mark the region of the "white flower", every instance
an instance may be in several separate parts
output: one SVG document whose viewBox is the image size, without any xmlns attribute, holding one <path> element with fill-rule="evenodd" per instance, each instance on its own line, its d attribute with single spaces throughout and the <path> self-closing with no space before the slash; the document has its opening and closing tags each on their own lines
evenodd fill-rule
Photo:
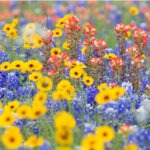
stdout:
<svg viewBox="0 0 150 150">
<path fill-rule="evenodd" d="M 144 107 L 145 111 L 148 111 L 146 112 L 150 113 L 150 108 L 149 110 L 150 106 L 150 100 L 146 99 L 143 101 L 142 102 L 142 106 Z"/>
<path fill-rule="evenodd" d="M 74 150 L 82 150 L 81 146 L 76 146 L 75 145 Z"/>
<path fill-rule="evenodd" d="M 139 122 L 142 122 L 146 120 L 148 116 L 148 113 L 142 105 L 137 111 L 136 113 L 136 117 Z"/>
<path fill-rule="evenodd" d="M 129 87 L 132 87 L 132 83 L 128 82 L 123 82 L 122 85 L 123 88 L 127 91 Z"/>
</svg>

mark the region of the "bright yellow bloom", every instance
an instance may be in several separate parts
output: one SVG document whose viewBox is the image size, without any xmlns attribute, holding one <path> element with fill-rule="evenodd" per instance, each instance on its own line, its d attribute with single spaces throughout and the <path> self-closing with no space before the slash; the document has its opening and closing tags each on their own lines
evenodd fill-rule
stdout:
<svg viewBox="0 0 150 150">
<path fill-rule="evenodd" d="M 19 128 L 15 126 L 11 126 L 13 127 L 8 128 L 4 133 L 2 136 L 2 138 L 1 138 L 3 143 L 7 149 L 18 149 L 21 145 L 23 141 L 23 137 L 21 133 Z"/>
<path fill-rule="evenodd" d="M 133 144 L 131 144 L 124 146 L 123 150 L 138 150 L 138 146 L 137 145 L 132 143 Z"/>
<path fill-rule="evenodd" d="M 40 91 L 41 92 L 36 93 L 34 97 L 33 102 L 32 104 L 35 105 L 42 105 L 46 102 L 48 94 L 47 96 L 47 93 Z"/>
<path fill-rule="evenodd" d="M 65 18 L 60 18 L 56 24 L 56 27 L 59 28 L 64 28 L 66 20 Z"/>
<path fill-rule="evenodd" d="M 4 107 L 3 106 L 2 102 L 0 102 L 0 108 Z"/>
<path fill-rule="evenodd" d="M 129 10 L 129 12 L 133 15 L 138 15 L 139 13 L 139 12 L 138 8 L 134 7 L 131 7 Z"/>
<path fill-rule="evenodd" d="M 75 67 L 77 67 L 81 69 L 85 69 L 86 67 L 86 65 L 81 62 L 80 62 L 76 61 L 78 62 L 73 62 L 72 65 L 73 69 Z"/>
<path fill-rule="evenodd" d="M 28 117 L 29 116 L 31 111 L 31 107 L 28 105 L 24 104 L 22 105 L 18 108 L 16 112 L 18 116 L 20 119 L 24 119 Z"/>
<path fill-rule="evenodd" d="M 76 95 L 74 86 L 71 85 L 69 86 L 65 89 L 66 93 L 65 98 L 67 100 L 73 100 L 74 99 Z"/>
<path fill-rule="evenodd" d="M 8 62 L 3 62 L 0 66 L 0 70 L 5 71 L 9 71 L 11 68 L 11 64 Z"/>
<path fill-rule="evenodd" d="M 87 47 L 84 47 L 81 49 L 81 53 L 84 54 L 86 53 Z"/>
<path fill-rule="evenodd" d="M 74 150 L 70 147 L 66 146 L 59 146 L 61 147 L 56 147 L 56 149 L 54 150 Z"/>
<path fill-rule="evenodd" d="M 24 33 L 23 36 L 24 42 L 24 46 L 23 47 L 27 49 L 32 48 L 32 49 L 36 48 L 40 48 L 42 45 L 43 44 L 42 37 L 38 34 L 31 31 L 31 33 L 27 34 L 29 33 Z"/>
<path fill-rule="evenodd" d="M 13 124 L 15 120 L 15 118 L 12 112 L 8 111 L 4 111 L 0 116 L 0 127 L 4 127 L 9 126 Z"/>
<path fill-rule="evenodd" d="M 37 81 L 42 77 L 42 73 L 38 72 L 33 72 L 28 76 L 29 80 L 36 82 Z"/>
<path fill-rule="evenodd" d="M 47 110 L 46 106 L 40 105 L 36 106 L 38 105 L 33 105 L 33 106 L 30 112 L 29 119 L 35 120 L 39 118 L 44 115 L 47 111 Z"/>
<path fill-rule="evenodd" d="M 27 64 L 25 65 L 27 65 L 27 69 L 29 72 L 34 71 L 38 71 L 42 69 L 43 65 L 37 60 L 28 60 Z"/>
<path fill-rule="evenodd" d="M 23 48 L 28 49 L 30 49 L 30 44 L 28 39 L 24 40 L 24 43 Z"/>
<path fill-rule="evenodd" d="M 14 18 L 12 22 L 12 26 L 15 27 L 18 25 L 19 19 L 18 18 Z"/>
<path fill-rule="evenodd" d="M 53 30 L 52 31 L 54 37 L 58 37 L 62 36 L 63 32 L 61 29 L 57 28 Z"/>
<path fill-rule="evenodd" d="M 114 55 L 116 54 L 110 53 L 109 54 L 105 54 L 104 57 L 105 58 L 110 60 L 118 56 Z"/>
<path fill-rule="evenodd" d="M 97 135 L 91 134 L 87 134 L 85 138 L 83 139 L 81 144 L 82 150 L 104 150 L 104 145 L 101 140 L 101 139 L 96 136 Z"/>
<path fill-rule="evenodd" d="M 27 63 L 24 62 L 23 67 L 22 65 L 21 72 L 23 73 L 27 73 L 28 69 Z"/>
<path fill-rule="evenodd" d="M 34 39 L 34 42 L 36 46 L 36 48 L 40 48 L 41 47 L 43 43 L 42 38 L 39 34 L 35 33 L 31 35 L 30 38 L 30 39 Z"/>
<path fill-rule="evenodd" d="M 39 90 L 43 91 L 47 92 L 45 91 L 50 91 L 52 88 L 52 84 L 53 84 L 51 79 L 49 77 L 43 76 L 45 77 L 40 78 L 39 81 L 37 81 L 36 85 Z"/>
<path fill-rule="evenodd" d="M 16 60 L 11 63 L 11 68 L 15 70 L 21 70 L 24 65 L 24 62 L 21 60 Z"/>
<path fill-rule="evenodd" d="M 64 111 L 62 111 L 58 112 L 54 117 L 54 121 L 55 127 L 57 129 L 65 129 L 63 128 L 71 129 L 75 127 L 76 125 L 76 121 L 73 116 L 69 113 Z"/>
<path fill-rule="evenodd" d="M 66 128 L 62 129 L 57 129 L 55 132 L 55 138 L 56 142 L 60 144 L 61 145 L 68 145 L 72 144 L 73 140 L 73 134 L 71 130 Z"/>
<path fill-rule="evenodd" d="M 130 38 L 131 34 L 131 32 L 129 30 L 126 35 L 125 40 L 128 40 Z"/>
<path fill-rule="evenodd" d="M 4 110 L 7 111 L 17 111 L 15 110 L 19 107 L 20 103 L 18 100 L 13 100 L 15 101 L 11 101 L 6 104 L 8 105 L 5 105 Z"/>
<path fill-rule="evenodd" d="M 84 78 L 86 76 L 88 76 L 85 70 L 82 70 L 82 74 L 81 77 Z"/>
<path fill-rule="evenodd" d="M 97 87 L 99 91 L 105 90 L 108 86 L 107 83 L 101 83 L 101 84 L 97 86 L 99 87 Z"/>
<path fill-rule="evenodd" d="M 54 49 L 53 47 L 50 51 L 51 56 L 56 56 L 60 54 L 61 53 L 61 49 L 59 48 L 54 47 Z"/>
<path fill-rule="evenodd" d="M 33 148 L 41 146 L 44 142 L 44 138 L 40 137 L 36 137 L 36 135 L 33 135 L 29 136 L 25 143 L 25 146 L 29 148 Z"/>
<path fill-rule="evenodd" d="M 81 68 L 77 67 L 70 69 L 70 77 L 77 79 L 81 77 L 82 73 L 83 72 Z"/>
<path fill-rule="evenodd" d="M 66 42 L 63 43 L 63 48 L 66 50 L 70 50 L 70 43 L 66 41 Z"/>
<path fill-rule="evenodd" d="M 57 90 L 53 92 L 52 96 L 54 100 L 60 100 L 64 99 L 68 100 L 72 100 L 76 95 L 74 86 L 72 85 L 71 84 L 68 80 L 63 80 L 59 82 L 56 88 Z"/>
<path fill-rule="evenodd" d="M 71 84 L 69 80 L 62 80 L 58 83 L 56 88 L 59 90 L 60 89 L 64 89 L 70 86 L 71 86 Z"/>
<path fill-rule="evenodd" d="M 63 18 L 67 20 L 75 15 L 71 13 L 70 14 L 66 14 Z"/>
<path fill-rule="evenodd" d="M 6 35 L 7 37 L 15 39 L 18 35 L 17 32 L 17 30 L 13 28 L 9 30 Z"/>
<path fill-rule="evenodd" d="M 54 91 L 53 91 L 52 95 L 52 99 L 56 101 L 65 99 L 67 92 L 66 94 L 65 90 L 56 90 Z"/>
<path fill-rule="evenodd" d="M 8 32 L 13 29 L 13 28 L 12 24 L 5 24 L 2 30 L 6 32 Z"/>
<path fill-rule="evenodd" d="M 112 89 L 108 88 L 106 90 L 102 91 L 96 95 L 95 99 L 98 104 L 106 104 L 110 101 L 113 100 L 114 97 L 113 96 Z"/>
<path fill-rule="evenodd" d="M 86 86 L 90 86 L 94 83 L 94 79 L 92 77 L 88 76 L 84 76 L 83 79 L 83 81 Z"/>
<path fill-rule="evenodd" d="M 108 126 L 99 126 L 98 128 L 97 126 L 95 133 L 102 142 L 109 142 L 113 140 L 115 136 L 115 132 L 113 128 Z"/>
<path fill-rule="evenodd" d="M 116 100 L 120 98 L 121 96 L 125 94 L 125 89 L 121 87 L 117 86 L 113 88 L 112 89 L 113 95 L 113 99 Z"/>
</svg>

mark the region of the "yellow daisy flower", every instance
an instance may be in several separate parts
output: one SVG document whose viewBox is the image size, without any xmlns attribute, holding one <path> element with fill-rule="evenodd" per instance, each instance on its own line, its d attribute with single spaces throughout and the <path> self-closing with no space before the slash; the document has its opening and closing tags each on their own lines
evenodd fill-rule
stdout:
<svg viewBox="0 0 150 150">
<path fill-rule="evenodd" d="M 105 58 L 110 60 L 118 56 L 114 55 L 116 54 L 110 53 L 109 54 L 105 54 L 104 57 Z"/>
<path fill-rule="evenodd" d="M 138 150 L 138 146 L 135 144 L 134 143 L 124 146 L 123 150 Z"/>
<path fill-rule="evenodd" d="M 44 138 L 40 137 L 36 137 L 36 135 L 32 135 L 28 137 L 25 143 L 25 147 L 32 148 L 38 147 L 42 145 L 44 142 Z"/>
<path fill-rule="evenodd" d="M 70 77 L 77 79 L 81 77 L 82 73 L 83 72 L 81 68 L 77 67 L 70 69 Z"/>
<path fill-rule="evenodd" d="M 37 93 L 36 93 L 33 99 L 33 101 L 32 105 L 42 105 L 46 102 L 48 94 L 47 96 L 47 93 L 41 91 Z"/>
<path fill-rule="evenodd" d="M 6 32 L 8 32 L 12 30 L 13 28 L 12 24 L 5 24 L 2 30 Z"/>
<path fill-rule="evenodd" d="M 47 112 L 47 110 L 46 106 L 40 105 L 36 106 L 38 105 L 33 105 L 33 107 L 31 109 L 30 113 L 28 117 L 30 118 L 28 119 L 34 120 L 38 119 L 42 116 Z"/>
<path fill-rule="evenodd" d="M 54 47 L 54 49 L 53 47 L 50 51 L 51 56 L 56 56 L 60 54 L 61 53 L 61 49 L 59 48 Z"/>
<path fill-rule="evenodd" d="M 73 116 L 69 113 L 65 111 L 62 111 L 58 112 L 58 113 L 54 115 L 54 124 L 56 129 L 65 129 L 63 128 L 71 129 L 75 128 L 76 124 L 76 121 Z M 69 125 L 68 123 L 69 121 Z"/>
<path fill-rule="evenodd" d="M 52 80 L 48 77 L 45 76 L 41 78 L 40 77 L 39 81 L 37 81 L 36 85 L 39 90 L 43 91 L 47 92 L 45 91 L 50 91 L 52 88 Z"/>
<path fill-rule="evenodd" d="M 20 69 L 24 66 L 24 62 L 21 60 L 16 60 L 12 62 L 11 65 L 11 69 L 16 70 L 22 70 Z"/>
<path fill-rule="evenodd" d="M 139 13 L 139 12 L 138 8 L 134 7 L 131 7 L 129 10 L 129 12 L 133 15 L 138 15 Z"/>
<path fill-rule="evenodd" d="M 42 73 L 38 72 L 33 72 L 28 76 L 29 80 L 36 82 L 42 77 Z"/>
<path fill-rule="evenodd" d="M 55 132 L 55 138 L 56 142 L 60 144 L 61 145 L 67 145 L 72 144 L 73 140 L 73 134 L 71 130 L 66 128 L 64 129 L 59 129 L 58 131 L 58 128 Z"/>
<path fill-rule="evenodd" d="M 83 150 L 104 150 L 104 145 L 102 141 L 101 142 L 101 138 L 100 140 L 95 134 L 87 134 L 85 137 L 85 139 L 84 137 L 81 143 L 81 146 Z"/>
<path fill-rule="evenodd" d="M 6 127 L 12 125 L 15 121 L 15 117 L 12 112 L 8 111 L 4 111 L 0 116 L 0 127 Z"/>
<path fill-rule="evenodd" d="M 15 39 L 18 35 L 17 32 L 17 30 L 12 28 L 12 29 L 9 30 L 6 35 L 7 37 Z"/>
<path fill-rule="evenodd" d="M 70 43 L 66 41 L 66 42 L 63 43 L 63 48 L 66 50 L 70 50 Z"/>
<path fill-rule="evenodd" d="M 115 132 L 113 128 L 108 126 L 99 126 L 98 128 L 97 126 L 95 133 L 99 138 L 100 140 L 101 138 L 101 141 L 105 142 L 109 142 L 113 140 L 115 136 Z"/>
<path fill-rule="evenodd" d="M 0 70 L 5 71 L 9 71 L 11 68 L 11 64 L 9 62 L 5 62 L 0 65 Z"/>
<path fill-rule="evenodd" d="M 28 105 L 24 104 L 22 105 L 18 108 L 16 112 L 18 116 L 19 119 L 24 119 L 29 117 L 31 111 L 31 107 Z"/>
<path fill-rule="evenodd" d="M 4 110 L 7 111 L 17 111 L 15 110 L 19 107 L 20 103 L 18 100 L 14 100 L 9 102 L 8 102 L 6 106 L 5 104 Z"/>
<path fill-rule="evenodd" d="M 96 95 L 95 99 L 98 104 L 106 104 L 110 101 L 113 100 L 114 96 L 113 98 L 113 94 L 112 89 L 108 88 L 106 90 L 102 91 Z"/>
<path fill-rule="evenodd" d="M 54 37 L 58 37 L 62 36 L 63 32 L 61 29 L 57 28 L 53 30 L 52 31 Z"/>
<path fill-rule="evenodd" d="M 56 27 L 59 28 L 64 28 L 66 20 L 65 18 L 60 18 L 56 24 Z"/>
<path fill-rule="evenodd" d="M 11 127 L 6 130 L 5 131 L 1 138 L 3 143 L 7 149 L 18 149 L 21 145 L 23 141 L 23 137 L 19 128 L 15 126 L 13 126 Z"/>
<path fill-rule="evenodd" d="M 94 83 L 94 79 L 92 77 L 88 76 L 84 76 L 83 79 L 83 81 L 86 86 L 90 86 Z"/>
</svg>

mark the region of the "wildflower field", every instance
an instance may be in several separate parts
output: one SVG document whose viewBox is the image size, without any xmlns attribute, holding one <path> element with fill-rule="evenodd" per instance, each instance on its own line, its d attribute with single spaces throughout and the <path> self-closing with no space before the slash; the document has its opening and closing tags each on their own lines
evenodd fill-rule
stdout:
<svg viewBox="0 0 150 150">
<path fill-rule="evenodd" d="M 18 1 L 12 0 L 0 0 L 0 150 L 104 150 L 150 150 L 150 1 L 123 0 L 119 1 L 107 0 L 103 1 L 89 0 L 48 1 L 22 0 Z"/>
</svg>

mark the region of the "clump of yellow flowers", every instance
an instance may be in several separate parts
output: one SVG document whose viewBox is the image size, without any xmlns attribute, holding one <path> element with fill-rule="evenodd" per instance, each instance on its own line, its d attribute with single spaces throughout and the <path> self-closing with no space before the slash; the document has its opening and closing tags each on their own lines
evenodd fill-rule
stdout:
<svg viewBox="0 0 150 150">
<path fill-rule="evenodd" d="M 18 35 L 16 27 L 17 26 L 19 21 L 18 18 L 14 18 L 10 24 L 5 24 L 3 28 L 3 30 L 6 34 L 6 36 L 10 38 L 15 39 Z"/>
</svg>

